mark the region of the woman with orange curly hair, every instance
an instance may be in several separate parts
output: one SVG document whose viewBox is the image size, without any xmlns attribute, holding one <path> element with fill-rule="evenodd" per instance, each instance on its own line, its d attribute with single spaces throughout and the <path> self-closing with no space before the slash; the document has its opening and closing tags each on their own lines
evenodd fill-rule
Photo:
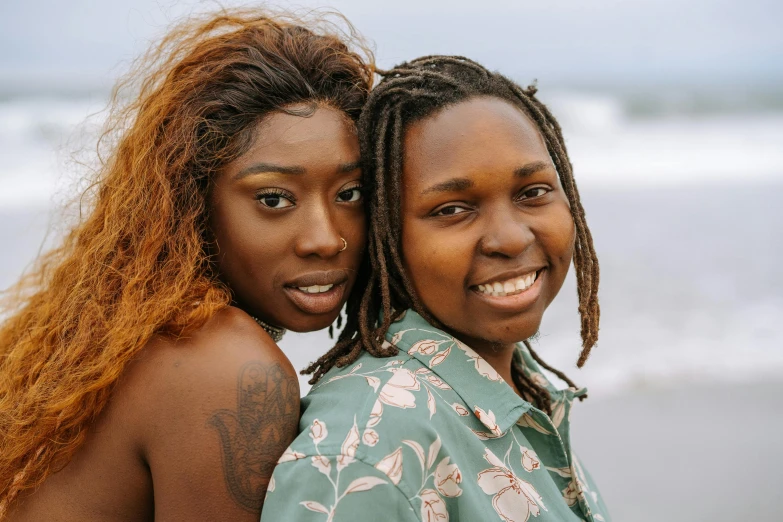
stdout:
<svg viewBox="0 0 783 522">
<path fill-rule="evenodd" d="M 38 260 L 35 270 L 18 285 L 0 328 L 0 521 L 258 520 L 263 496 L 276 460 L 296 434 L 300 395 L 295 372 L 276 344 L 285 328 L 302 332 L 324 328 L 336 319 L 356 279 L 364 247 L 365 229 L 355 122 L 372 83 L 372 59 L 355 40 L 324 19 L 306 20 L 255 11 L 225 11 L 176 26 L 114 91 L 113 102 L 131 101 L 113 112 L 101 141 L 109 151 L 87 195 L 91 208 L 58 248 Z"/>
</svg>

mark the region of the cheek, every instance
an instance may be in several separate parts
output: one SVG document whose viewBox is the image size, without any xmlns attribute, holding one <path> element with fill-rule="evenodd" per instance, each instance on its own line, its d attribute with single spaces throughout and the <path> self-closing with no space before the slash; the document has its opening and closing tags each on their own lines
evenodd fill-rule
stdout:
<svg viewBox="0 0 783 522">
<path fill-rule="evenodd" d="M 236 291 L 241 287 L 267 286 L 264 281 L 276 272 L 271 269 L 281 257 L 287 244 L 286 238 L 281 236 L 280 226 L 271 226 L 259 217 L 253 201 L 247 202 L 235 199 L 228 204 L 216 203 L 210 222 L 211 232 L 217 244 L 218 255 L 217 259 L 219 272 L 222 279 Z"/>
<path fill-rule="evenodd" d="M 341 232 L 343 232 L 345 239 L 354 241 L 354 245 L 363 245 L 359 250 L 363 252 L 367 241 L 367 222 L 365 212 L 362 210 L 351 214 L 343 223 L 340 228 Z"/>
<path fill-rule="evenodd" d="M 568 204 L 564 203 L 554 208 L 552 212 L 548 214 L 542 225 L 540 237 L 549 258 L 565 265 L 567 270 L 568 265 L 573 257 L 575 237 L 575 225 Z"/>
<path fill-rule="evenodd" d="M 461 243 L 444 230 L 434 230 L 416 224 L 403 228 L 402 241 L 402 252 L 404 265 L 412 282 L 417 294 L 427 308 L 435 315 L 439 315 L 438 311 L 450 302 L 454 302 L 464 284 L 467 269 L 464 265 L 471 259 L 470 254 L 460 251 Z"/>
</svg>

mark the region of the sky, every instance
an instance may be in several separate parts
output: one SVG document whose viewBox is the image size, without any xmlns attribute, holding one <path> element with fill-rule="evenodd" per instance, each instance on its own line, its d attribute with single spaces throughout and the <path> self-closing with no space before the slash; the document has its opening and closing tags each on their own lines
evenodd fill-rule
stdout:
<svg viewBox="0 0 783 522">
<path fill-rule="evenodd" d="M 440 1 L 306 0 L 293 4 L 278 2 L 279 6 L 334 7 L 346 15 L 363 35 L 375 43 L 379 65 L 387 66 L 424 54 L 463 54 L 523 81 L 536 79 L 552 84 L 581 86 L 604 85 L 781 85 L 783 78 L 783 3 L 779 0 L 552 0 L 532 2 L 527 0 Z M 0 4 L 0 79 L 5 85 L 31 80 L 81 84 L 109 83 L 173 21 L 186 13 L 217 7 L 217 2 L 173 0 L 132 0 L 97 2 L 90 0 L 3 0 Z"/>
</svg>

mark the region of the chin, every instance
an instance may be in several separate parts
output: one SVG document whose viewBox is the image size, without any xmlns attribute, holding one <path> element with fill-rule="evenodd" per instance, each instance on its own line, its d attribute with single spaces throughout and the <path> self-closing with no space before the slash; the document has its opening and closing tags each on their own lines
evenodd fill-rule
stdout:
<svg viewBox="0 0 783 522">
<path fill-rule="evenodd" d="M 286 323 L 283 327 L 290 331 L 300 333 L 312 332 L 326 328 L 333 324 L 337 317 L 338 313 L 331 314 L 317 317 L 311 316 L 299 318 L 293 321 Z"/>
<path fill-rule="evenodd" d="M 503 333 L 498 335 L 499 338 L 497 342 L 504 344 L 518 343 L 529 339 L 537 335 L 539 331 L 541 321 L 540 319 L 532 323 L 527 322 L 522 325 L 506 325 L 498 327 L 497 331 Z"/>
<path fill-rule="evenodd" d="M 487 328 L 483 327 L 476 331 L 466 331 L 459 328 L 454 328 L 449 325 L 445 325 L 450 332 L 458 338 L 464 339 L 468 347 L 472 343 L 467 339 L 472 339 L 475 341 L 481 341 L 492 344 L 505 345 L 515 344 L 526 340 L 536 335 L 541 321 L 537 321 L 535 324 L 527 323 L 523 325 L 515 324 L 510 324 L 503 322 L 493 324 Z"/>
</svg>

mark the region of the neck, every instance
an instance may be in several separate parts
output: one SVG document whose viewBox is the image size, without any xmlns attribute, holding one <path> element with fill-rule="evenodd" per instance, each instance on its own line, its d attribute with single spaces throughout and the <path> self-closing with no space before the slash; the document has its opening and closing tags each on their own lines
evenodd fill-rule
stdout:
<svg viewBox="0 0 783 522">
<path fill-rule="evenodd" d="M 284 328 L 275 326 L 267 323 L 264 321 L 254 316 L 251 316 L 256 322 L 259 326 L 268 333 L 275 343 L 279 342 L 282 338 L 286 331 Z"/>
</svg>

